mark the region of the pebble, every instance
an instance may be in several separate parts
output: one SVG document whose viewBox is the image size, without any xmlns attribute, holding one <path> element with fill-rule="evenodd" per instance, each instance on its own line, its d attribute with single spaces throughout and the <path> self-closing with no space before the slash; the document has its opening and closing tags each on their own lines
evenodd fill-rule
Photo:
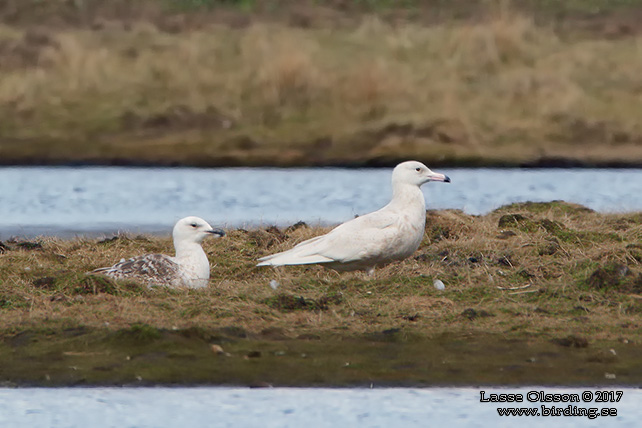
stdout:
<svg viewBox="0 0 642 428">
<path fill-rule="evenodd" d="M 225 352 L 221 346 L 216 344 L 212 344 L 211 347 L 212 352 L 218 355 L 222 355 L 226 353 Z"/>
<path fill-rule="evenodd" d="M 271 280 L 269 284 L 272 289 L 275 290 L 280 286 L 280 284 L 279 282 L 275 280 Z"/>
<path fill-rule="evenodd" d="M 440 290 L 444 290 L 445 288 L 445 287 L 444 283 L 440 280 L 436 279 L 438 280 L 434 280 L 433 284 L 435 288 L 435 289 Z"/>
</svg>

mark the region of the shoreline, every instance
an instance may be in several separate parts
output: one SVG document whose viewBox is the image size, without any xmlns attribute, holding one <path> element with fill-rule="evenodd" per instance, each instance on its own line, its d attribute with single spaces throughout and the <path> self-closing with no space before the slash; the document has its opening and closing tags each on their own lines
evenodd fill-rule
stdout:
<svg viewBox="0 0 642 428">
<path fill-rule="evenodd" d="M 473 163 L 465 161 L 441 161 L 437 159 L 426 159 L 409 154 L 408 157 L 398 157 L 387 159 L 376 159 L 360 161 L 345 160 L 337 160 L 326 162 L 301 163 L 288 161 L 270 161 L 253 163 L 231 162 L 227 159 L 208 162 L 182 162 L 176 161 L 168 162 L 148 161 L 132 159 L 114 159 L 108 158 L 89 161 L 83 161 L 46 159 L 32 160 L 4 158 L 0 160 L 0 167 L 121 167 L 144 168 L 281 168 L 286 169 L 293 168 L 339 168 L 350 169 L 373 168 L 392 168 L 401 162 L 408 160 L 417 160 L 421 162 L 429 162 L 432 168 L 478 168 L 501 169 L 642 169 L 642 160 L 592 161 L 587 161 L 575 158 L 545 158 L 518 162 L 506 160 L 480 160 Z"/>
<path fill-rule="evenodd" d="M 386 330 L 355 337 L 308 334 L 290 338 L 274 330 L 252 334 L 239 329 L 158 329 L 145 325 L 135 325 L 129 329 L 111 330 L 76 328 L 42 331 L 26 330 L 14 335 L 1 334 L 2 342 L 11 344 L 12 357 L 3 352 L 3 366 L 0 370 L 0 383 L 6 387 L 100 387 L 205 386 L 366 388 L 373 387 L 469 387 L 482 384 L 492 386 L 527 386 L 618 387 L 639 385 L 642 376 L 637 370 L 636 356 L 642 349 L 640 344 L 630 345 L 597 341 L 581 347 L 566 344 L 563 339 L 527 339 L 492 334 L 455 332 L 434 337 L 408 336 L 403 332 Z M 48 342 L 47 351 L 37 342 Z M 24 358 L 29 359 L 29 367 L 25 366 Z"/>
</svg>

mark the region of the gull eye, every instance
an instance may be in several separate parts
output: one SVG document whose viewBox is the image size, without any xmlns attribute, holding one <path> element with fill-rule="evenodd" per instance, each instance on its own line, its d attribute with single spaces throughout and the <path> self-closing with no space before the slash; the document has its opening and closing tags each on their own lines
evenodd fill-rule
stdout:
<svg viewBox="0 0 642 428">
<path fill-rule="evenodd" d="M 421 170 L 420 166 L 419 168 L 418 166 L 415 170 L 418 172 L 422 171 Z"/>
<path fill-rule="evenodd" d="M 197 228 L 198 227 L 197 223 L 191 223 L 190 226 L 194 228 Z"/>
</svg>

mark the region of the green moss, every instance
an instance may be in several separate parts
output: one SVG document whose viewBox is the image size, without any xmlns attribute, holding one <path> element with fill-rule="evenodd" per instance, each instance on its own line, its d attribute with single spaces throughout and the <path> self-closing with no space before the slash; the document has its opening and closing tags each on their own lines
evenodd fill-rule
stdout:
<svg viewBox="0 0 642 428">
<path fill-rule="evenodd" d="M 583 244 L 590 243 L 618 242 L 622 242 L 623 238 L 615 232 L 580 231 L 577 231 L 569 229 L 565 229 L 552 233 L 563 242 Z"/>
<path fill-rule="evenodd" d="M 559 221 L 547 219 L 534 220 L 522 214 L 517 213 L 503 214 L 499 219 L 498 224 L 498 228 L 514 228 L 527 233 L 534 233 L 538 231 L 544 231 L 563 242 L 572 243 L 581 243 L 595 242 L 599 243 L 608 242 L 622 242 L 623 238 L 617 232 L 587 231 L 580 231 L 569 228 Z M 592 211 L 584 211 L 584 207 L 576 206 L 559 202 L 553 203 L 536 203 L 514 204 L 498 209 L 499 212 L 517 210 L 537 214 L 547 213 L 557 215 L 563 215 L 571 213 L 578 215 L 583 212 L 587 213 Z M 539 252 L 542 254 L 553 254 L 552 248 L 548 245 L 548 250 L 544 249 Z"/>
<path fill-rule="evenodd" d="M 498 222 L 498 228 L 515 228 L 522 231 L 530 233 L 537 231 L 537 225 L 529 218 L 517 213 L 514 213 L 501 216 Z"/>
<path fill-rule="evenodd" d="M 162 334 L 160 330 L 146 324 L 135 324 L 127 329 L 121 329 L 114 333 L 114 338 L 119 341 L 121 341 L 139 344 L 147 344 L 158 340 L 162 338 Z"/>
<path fill-rule="evenodd" d="M 0 310 L 16 309 L 29 307 L 30 303 L 29 301 L 14 295 L 6 294 L 0 296 Z"/>
<path fill-rule="evenodd" d="M 560 222 L 547 219 L 543 219 L 539 221 L 538 222 L 538 226 L 539 225 L 549 233 L 553 234 L 554 235 L 561 233 L 565 230 L 565 226 L 561 223 Z"/>
<path fill-rule="evenodd" d="M 586 285 L 592 288 L 600 290 L 615 290 L 623 292 L 633 292 L 638 293 L 642 291 L 642 273 L 638 275 L 627 266 L 616 262 L 610 262 L 594 270 L 586 280 Z"/>
<path fill-rule="evenodd" d="M 635 243 L 633 244 L 629 244 L 626 246 L 627 252 L 632 258 L 638 262 L 642 263 L 642 244 L 639 244 Z"/>
<path fill-rule="evenodd" d="M 551 213 L 556 215 L 565 214 L 573 215 L 593 213 L 594 211 L 591 209 L 578 204 L 571 203 L 559 200 L 548 202 L 525 202 L 515 203 L 500 207 L 494 211 L 499 213 L 508 211 L 513 212 L 527 212 L 533 214 Z"/>
<path fill-rule="evenodd" d="M 554 255 L 561 247 L 559 242 L 557 238 L 553 237 L 546 240 L 543 244 L 538 247 L 538 253 L 540 256 L 549 255 Z"/>
</svg>

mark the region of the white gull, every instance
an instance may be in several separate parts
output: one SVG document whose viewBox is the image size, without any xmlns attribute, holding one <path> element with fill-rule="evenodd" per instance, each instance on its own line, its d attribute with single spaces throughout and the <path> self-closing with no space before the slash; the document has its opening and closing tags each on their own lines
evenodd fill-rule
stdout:
<svg viewBox="0 0 642 428">
<path fill-rule="evenodd" d="M 310 239 L 300 243 L 290 250 L 260 258 L 257 266 L 270 266 L 317 264 L 343 271 L 364 269 L 372 273 L 375 267 L 384 265 L 393 261 L 407 258 L 419 247 L 424 233 L 426 214 L 425 201 L 420 186 L 429 181 L 451 182 L 446 175 L 434 172 L 418 161 L 408 161 L 395 166 L 392 175 L 392 183 L 393 193 L 391 201 L 384 207 L 377 211 L 356 218 L 339 225 L 327 234 Z"/>
<path fill-rule="evenodd" d="M 208 258 L 201 245 L 207 235 L 224 236 L 225 232 L 220 229 L 214 229 L 204 220 L 198 217 L 191 216 L 178 220 L 173 229 L 173 241 L 177 256 L 173 257 L 161 254 L 149 254 L 124 260 L 110 267 L 101 268 L 94 270 L 89 274 L 102 274 L 115 279 L 130 279 L 147 283 L 149 285 L 196 288 L 206 287 L 209 281 L 210 271 Z"/>
</svg>

